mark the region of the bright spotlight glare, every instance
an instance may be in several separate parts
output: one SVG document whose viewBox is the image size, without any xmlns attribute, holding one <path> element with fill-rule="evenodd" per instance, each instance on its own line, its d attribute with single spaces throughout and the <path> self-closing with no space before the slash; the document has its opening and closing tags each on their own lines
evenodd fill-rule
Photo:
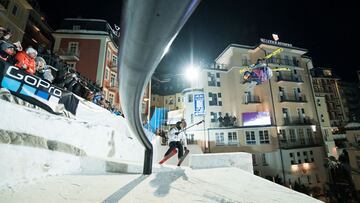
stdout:
<svg viewBox="0 0 360 203">
<path fill-rule="evenodd" d="M 187 79 L 191 81 L 192 81 L 198 78 L 199 72 L 199 71 L 198 67 L 196 67 L 191 65 L 186 69 L 186 73 L 185 74 Z"/>
</svg>

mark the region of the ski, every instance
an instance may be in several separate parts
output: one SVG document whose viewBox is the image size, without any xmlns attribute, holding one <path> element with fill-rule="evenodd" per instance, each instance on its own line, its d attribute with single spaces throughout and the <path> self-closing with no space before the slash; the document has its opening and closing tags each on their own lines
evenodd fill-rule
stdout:
<svg viewBox="0 0 360 203">
<path fill-rule="evenodd" d="M 169 154 L 162 159 L 159 163 L 160 164 L 162 164 L 173 156 L 177 153 L 177 150 L 175 149 L 173 149 L 170 154 Z"/>
<path fill-rule="evenodd" d="M 179 160 L 177 166 L 180 166 L 181 164 L 189 153 L 189 150 L 186 150 L 184 154 Z"/>
</svg>

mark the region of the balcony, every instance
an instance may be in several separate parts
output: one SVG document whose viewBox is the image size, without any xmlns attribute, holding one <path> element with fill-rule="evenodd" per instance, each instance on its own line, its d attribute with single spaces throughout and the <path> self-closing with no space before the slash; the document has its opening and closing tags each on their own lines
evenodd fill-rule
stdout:
<svg viewBox="0 0 360 203">
<path fill-rule="evenodd" d="M 281 91 L 280 93 L 280 102 L 294 102 L 305 103 L 307 102 L 306 97 L 304 94 L 298 94 L 300 95 L 292 94 L 281 94 Z"/>
<path fill-rule="evenodd" d="M 283 118 L 283 121 L 284 125 L 315 125 L 315 121 L 312 119 L 311 119 L 308 117 L 300 118 L 302 117 L 289 117 L 287 118 Z"/>
<path fill-rule="evenodd" d="M 244 104 L 257 104 L 261 103 L 260 98 L 259 96 L 246 96 L 243 101 L 244 101 Z"/>
<path fill-rule="evenodd" d="M 118 68 L 118 63 L 113 61 L 107 61 L 108 66 L 110 67 L 111 71 L 115 71 L 116 72 Z"/>
<path fill-rule="evenodd" d="M 285 149 L 303 148 L 312 147 L 316 147 L 321 146 L 323 145 L 323 141 L 321 138 L 315 137 L 311 137 L 313 138 L 293 139 L 281 139 L 279 143 L 280 144 L 280 148 Z"/>
<path fill-rule="evenodd" d="M 67 50 L 67 51 L 60 49 L 55 53 L 55 54 L 59 56 L 59 58 L 65 61 L 79 61 L 80 59 L 80 52 L 78 51 L 73 51 Z"/>
<path fill-rule="evenodd" d="M 282 76 L 277 76 L 277 82 L 283 82 L 281 81 L 290 82 L 302 83 L 304 82 L 301 77 L 302 76 L 298 76 L 292 75 L 288 76 L 280 75 Z"/>
<path fill-rule="evenodd" d="M 276 58 L 271 58 L 266 61 L 270 64 L 279 65 L 291 66 L 298 67 L 299 67 L 299 61 L 297 60 L 284 59 Z"/>
</svg>

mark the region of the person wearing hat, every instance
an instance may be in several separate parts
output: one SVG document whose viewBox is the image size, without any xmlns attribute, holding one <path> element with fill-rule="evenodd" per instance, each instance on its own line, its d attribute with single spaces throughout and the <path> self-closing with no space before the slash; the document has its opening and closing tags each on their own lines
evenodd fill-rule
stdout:
<svg viewBox="0 0 360 203">
<path fill-rule="evenodd" d="M 52 74 L 51 70 L 47 65 L 45 59 L 41 57 L 37 57 L 35 58 L 36 70 L 36 75 L 43 79 L 44 79 L 51 83 L 54 79 L 53 75 Z"/>
<path fill-rule="evenodd" d="M 14 57 L 16 53 L 16 49 L 14 45 L 4 41 L 0 41 L 0 59 L 2 60 L 10 63 L 13 64 L 15 59 L 14 58 Z"/>
<path fill-rule="evenodd" d="M 165 157 L 168 155 L 176 148 L 178 149 L 178 159 L 179 159 L 183 156 L 184 152 L 184 149 L 187 150 L 187 142 L 185 133 L 183 132 L 181 127 L 182 123 L 183 122 L 179 121 L 176 124 L 176 126 L 172 128 L 171 129 L 169 132 L 169 137 L 168 135 L 169 141 L 169 148 L 165 154 L 164 157 Z M 184 144 L 184 148 L 183 150 L 182 140 Z"/>
<path fill-rule="evenodd" d="M 22 69 L 23 69 L 28 73 L 32 75 L 34 75 L 36 70 L 35 65 L 35 59 L 37 56 L 37 51 L 34 49 L 30 47 L 28 48 L 27 48 L 25 52 L 23 51 L 18 52 L 15 57 L 15 58 L 17 61 L 18 62 L 14 65 Z"/>
</svg>

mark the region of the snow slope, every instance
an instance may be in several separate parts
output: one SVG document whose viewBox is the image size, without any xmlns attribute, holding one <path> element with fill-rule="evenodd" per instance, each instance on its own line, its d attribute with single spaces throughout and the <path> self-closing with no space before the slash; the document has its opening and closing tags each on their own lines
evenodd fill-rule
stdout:
<svg viewBox="0 0 360 203">
<path fill-rule="evenodd" d="M 48 178 L 29 184 L 17 187 L 4 191 L 0 191 L 0 202 L 14 203 L 31 202 L 62 202 L 66 203 L 79 202 L 112 202 L 110 203 L 119 202 L 230 202 L 253 203 L 315 203 L 320 201 L 301 193 L 296 192 L 290 189 L 273 183 L 269 181 L 236 168 L 225 168 L 194 170 L 186 167 L 180 168 L 172 168 L 164 167 L 162 171 L 154 173 L 149 176 L 124 174 L 120 175 L 76 176 L 63 176 Z"/>
</svg>

